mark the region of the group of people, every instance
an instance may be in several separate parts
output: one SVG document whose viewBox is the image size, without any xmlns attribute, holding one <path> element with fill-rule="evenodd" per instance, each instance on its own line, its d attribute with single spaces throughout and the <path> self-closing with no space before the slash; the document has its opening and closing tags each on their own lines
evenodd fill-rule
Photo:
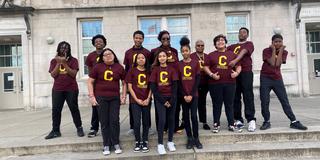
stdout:
<svg viewBox="0 0 320 160">
<path fill-rule="evenodd" d="M 88 67 L 89 73 L 88 86 L 89 98 L 92 108 L 91 128 L 88 137 L 96 137 L 100 123 L 103 140 L 103 155 L 109 155 L 112 147 L 118 155 L 122 152 L 119 139 L 120 129 L 119 117 L 120 113 L 120 105 L 125 104 L 127 95 L 129 92 L 129 107 L 130 131 L 133 131 L 135 138 L 134 152 L 149 152 L 148 137 L 151 126 L 151 103 L 153 99 L 155 110 L 155 116 L 158 139 L 157 151 L 161 155 L 166 154 L 167 150 L 173 153 L 176 149 L 173 139 L 174 132 L 180 133 L 184 127 L 187 137 L 186 149 L 191 149 L 195 147 L 199 149 L 203 148 L 199 138 L 198 114 L 204 130 L 211 130 L 207 122 L 206 107 L 206 101 L 207 93 L 210 92 L 213 107 L 213 121 L 212 132 L 216 133 L 220 132 L 220 120 L 223 103 L 228 124 L 228 130 L 234 132 L 241 132 L 245 124 L 242 114 L 242 98 L 244 105 L 244 114 L 248 124 L 248 132 L 254 132 L 256 128 L 255 110 L 253 88 L 252 55 L 254 48 L 253 42 L 247 40 L 250 31 L 244 27 L 239 29 L 239 43 L 227 46 L 227 38 L 223 35 L 218 35 L 212 40 L 216 50 L 208 54 L 204 53 L 204 42 L 200 40 L 196 41 L 195 46 L 196 51 L 191 54 L 190 40 L 186 37 L 180 38 L 180 49 L 183 59 L 179 61 L 177 50 L 170 46 L 170 32 L 163 30 L 158 35 L 158 39 L 162 44 L 158 47 L 149 51 L 143 47 L 144 33 L 138 30 L 133 35 L 134 46 L 125 52 L 123 67 L 112 49 L 106 48 L 107 40 L 103 35 L 97 35 L 92 38 L 92 44 L 96 49 L 87 56 L 85 63 Z M 54 79 L 54 83 L 52 91 L 52 130 L 44 139 L 50 139 L 62 136 L 60 131 L 61 113 L 64 101 L 67 101 L 79 137 L 84 136 L 78 104 L 78 88 L 76 80 L 76 75 L 79 68 L 77 59 L 72 57 L 70 44 L 64 41 L 59 43 L 56 57 L 51 60 L 49 72 Z M 271 128 L 269 106 L 271 89 L 275 92 L 285 113 L 290 120 L 290 127 L 295 129 L 306 130 L 306 127 L 297 121 L 289 103 L 281 74 L 281 65 L 286 63 L 287 52 L 283 43 L 283 37 L 277 34 L 272 37 L 271 45 L 263 50 L 263 64 L 260 77 L 260 90 L 261 110 L 264 121 L 260 129 L 265 130 Z M 165 147 L 163 140 L 164 133 L 168 133 L 168 140 Z M 180 111 L 182 107 L 182 118 L 180 123 Z M 142 137 L 140 130 L 142 124 Z"/>
</svg>

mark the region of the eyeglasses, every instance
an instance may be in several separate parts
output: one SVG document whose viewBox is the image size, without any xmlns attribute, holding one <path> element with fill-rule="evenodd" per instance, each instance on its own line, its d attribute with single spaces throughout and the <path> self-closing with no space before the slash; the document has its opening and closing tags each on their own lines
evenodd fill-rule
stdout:
<svg viewBox="0 0 320 160">
<path fill-rule="evenodd" d="M 204 45 L 197 45 L 197 47 L 204 47 Z"/>
<path fill-rule="evenodd" d="M 166 38 L 161 38 L 161 40 L 170 40 L 170 38 L 168 38 L 164 37 Z"/>
</svg>

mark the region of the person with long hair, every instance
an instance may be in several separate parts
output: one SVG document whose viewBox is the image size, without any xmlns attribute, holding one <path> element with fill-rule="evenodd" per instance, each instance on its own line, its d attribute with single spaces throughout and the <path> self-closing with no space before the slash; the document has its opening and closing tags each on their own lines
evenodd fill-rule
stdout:
<svg viewBox="0 0 320 160">
<path fill-rule="evenodd" d="M 97 64 L 99 60 L 99 56 L 103 50 L 107 43 L 106 38 L 102 35 L 98 34 L 93 37 L 91 41 L 92 44 L 95 48 L 95 50 L 88 54 L 87 58 L 86 59 L 85 64 L 88 68 L 88 73 L 90 74 L 95 64 Z M 88 136 L 89 138 L 94 137 L 97 135 L 99 128 L 99 123 L 98 112 L 97 107 L 93 106 L 92 106 L 91 125 L 90 131 L 88 134 Z"/>
<path fill-rule="evenodd" d="M 52 131 L 44 139 L 50 139 L 62 136 L 61 135 L 60 128 L 61 118 L 61 114 L 63 107 L 65 101 L 66 101 L 70 110 L 72 115 L 73 121 L 77 129 L 77 135 L 82 138 L 84 135 L 80 113 L 78 103 L 78 96 L 79 94 L 78 85 L 76 81 L 76 75 L 79 69 L 78 60 L 71 55 L 71 45 L 67 42 L 63 41 L 58 44 L 56 57 L 51 60 L 50 65 L 49 72 L 54 80 L 52 91 Z"/>
<path fill-rule="evenodd" d="M 163 134 L 166 121 L 168 125 L 168 139 L 167 146 L 168 150 L 172 152 L 176 151 L 175 145 L 173 141 L 174 124 L 175 120 L 174 116 L 176 107 L 177 89 L 178 83 L 177 85 L 178 77 L 176 70 L 171 66 L 167 65 L 167 56 L 166 52 L 162 50 L 158 50 L 156 54 L 155 60 L 152 66 L 153 67 L 151 75 L 149 80 L 151 89 L 155 99 L 155 106 L 157 110 L 157 114 L 159 118 L 158 127 L 158 143 L 157 150 L 160 155 L 166 154 L 165 148 L 163 144 Z"/>
<path fill-rule="evenodd" d="M 141 151 L 145 153 L 149 151 L 148 144 L 148 135 L 150 124 L 150 112 L 151 102 L 150 104 L 151 96 L 151 92 L 148 80 L 149 80 L 150 76 L 150 68 L 148 60 L 146 56 L 142 53 L 138 53 L 133 64 L 133 68 L 129 69 L 129 70 L 126 76 L 126 81 L 128 85 L 128 89 L 131 95 L 130 103 L 132 108 L 132 113 L 134 125 L 134 129 L 135 139 L 136 140 L 135 145 L 134 152 L 139 152 Z M 142 139 L 140 133 L 141 123 L 142 119 L 143 134 Z"/>
<path fill-rule="evenodd" d="M 123 67 L 119 62 L 114 52 L 111 49 L 107 48 L 99 55 L 99 62 L 94 67 L 92 71 L 89 76 L 88 83 L 89 98 L 92 105 L 97 107 L 98 112 L 99 116 L 99 120 L 101 124 L 101 128 L 103 140 L 103 155 L 110 155 L 110 148 L 112 145 L 115 149 L 115 153 L 118 154 L 122 153 L 119 140 L 120 130 L 120 124 L 119 120 L 120 110 L 120 104 L 125 104 L 126 98 L 126 90 L 125 75 L 125 71 Z M 120 95 L 120 80 L 122 89 L 121 96 Z"/>
<path fill-rule="evenodd" d="M 188 149 L 192 149 L 194 144 L 198 149 L 202 149 L 202 145 L 199 140 L 197 111 L 198 105 L 198 87 L 200 80 L 200 68 L 197 60 L 193 60 L 190 56 L 191 52 L 190 41 L 187 37 L 182 37 L 180 41 L 181 51 L 183 58 L 179 63 L 178 71 L 179 79 L 180 79 L 179 83 L 180 87 L 178 92 L 180 93 L 183 98 L 182 104 L 183 112 L 183 119 L 187 136 L 188 138 L 186 148 Z M 191 116 L 192 128 L 190 122 L 190 112 Z"/>
<path fill-rule="evenodd" d="M 168 65 L 173 67 L 177 71 L 179 59 L 178 56 L 178 52 L 175 48 L 171 47 L 171 39 L 170 34 L 168 31 L 164 30 L 160 32 L 159 33 L 157 38 L 160 43 L 162 44 L 160 46 L 151 50 L 151 61 L 153 62 L 156 60 L 155 57 L 159 51 L 160 50 L 164 51 L 167 55 L 167 63 Z M 179 133 L 181 134 L 184 128 L 184 125 L 183 120 L 179 126 L 180 118 L 181 102 L 183 98 L 178 96 L 177 94 L 177 99 L 175 115 L 175 132 Z M 165 131 L 166 131 L 168 127 L 168 124 L 166 123 L 164 132 Z M 156 113 L 156 123 L 158 123 L 158 118 Z M 156 112 L 157 114 L 157 110 L 155 110 Z"/>
<path fill-rule="evenodd" d="M 236 54 L 231 51 L 226 49 L 227 40 L 224 35 L 217 35 L 213 40 L 214 45 L 217 51 L 212 52 L 208 55 L 208 59 L 205 61 L 205 65 L 204 69 L 207 74 L 211 77 L 209 80 L 209 89 L 212 100 L 213 108 L 213 116 L 214 122 L 212 132 L 214 133 L 218 133 L 220 129 L 220 119 L 222 108 L 223 102 L 225 107 L 225 113 L 227 117 L 228 125 L 228 130 L 233 132 L 234 131 L 240 132 L 240 130 L 234 126 L 233 107 L 233 103 L 235 91 L 236 84 L 236 77 L 240 74 L 241 70 L 241 66 L 237 64 L 234 68 L 227 65 L 236 58 Z"/>
</svg>

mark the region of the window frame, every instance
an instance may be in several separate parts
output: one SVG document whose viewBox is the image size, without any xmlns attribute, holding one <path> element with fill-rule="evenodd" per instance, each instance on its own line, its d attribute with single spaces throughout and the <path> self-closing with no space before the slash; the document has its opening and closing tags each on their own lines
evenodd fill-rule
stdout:
<svg viewBox="0 0 320 160">
<path fill-rule="evenodd" d="M 4 44 L 0 44 L 2 46 L 9 46 L 12 54 L 12 48 L 13 46 L 16 50 L 15 51 L 15 55 L 11 54 L 12 55 L 0 55 L 0 58 L 10 58 L 11 56 L 11 66 L 0 66 L 0 68 L 21 68 L 22 66 L 22 50 L 21 51 L 20 55 L 19 52 L 19 47 L 21 47 L 21 50 L 22 48 L 22 44 L 18 43 L 8 43 Z M 15 63 L 13 63 L 13 59 L 15 59 L 15 61 L 16 65 L 12 65 Z M 20 59 L 21 61 L 19 61 L 19 56 L 21 59 Z"/>
<path fill-rule="evenodd" d="M 310 50 L 311 46 L 311 44 L 320 44 L 320 40 L 318 41 L 311 41 L 311 36 L 310 36 L 312 32 L 318 32 L 320 37 L 320 30 L 309 30 L 311 31 L 306 31 L 306 51 L 308 55 L 319 55 L 320 53 L 320 52 L 313 52 Z"/>
<path fill-rule="evenodd" d="M 176 36 L 187 35 L 190 41 L 190 45 L 192 43 L 192 39 L 191 34 L 192 36 L 191 21 L 191 16 L 187 14 L 183 14 L 185 15 L 168 15 L 150 16 L 139 16 L 138 19 L 138 27 L 140 31 L 141 29 L 141 20 L 144 19 L 160 19 L 161 21 L 160 27 L 160 31 L 167 30 L 168 30 L 168 18 L 187 18 L 188 20 L 188 33 L 186 34 L 175 34 L 170 32 L 170 37 Z M 157 40 L 158 33 L 155 35 L 149 35 L 145 33 L 145 38 L 155 37 Z M 182 57 L 180 53 L 180 48 L 174 48 L 178 50 L 178 54 L 180 60 Z M 160 45 L 162 43 L 158 41 Z M 159 46 L 155 46 L 154 48 L 158 47 Z"/>
<path fill-rule="evenodd" d="M 230 45 L 232 44 L 229 42 L 228 35 L 229 34 L 239 33 L 239 29 L 242 27 L 245 27 L 249 29 L 249 31 L 251 31 L 250 18 L 250 12 L 245 11 L 241 12 L 226 12 L 225 15 L 225 33 L 227 37 L 228 43 Z M 236 30 L 232 31 L 228 31 L 227 17 L 229 16 L 245 16 L 246 18 L 246 26 L 242 26 Z M 250 40 L 251 34 L 248 35 L 248 40 Z M 238 38 L 236 42 L 239 42 Z"/>
<path fill-rule="evenodd" d="M 78 33 L 79 41 L 78 39 L 79 49 L 78 47 L 79 53 L 79 59 L 78 57 L 79 65 L 80 77 L 83 78 L 88 78 L 88 74 L 85 73 L 85 62 L 84 58 L 86 55 L 87 57 L 89 53 L 83 53 L 83 40 L 90 40 L 93 38 L 91 37 L 83 37 L 82 34 L 83 29 L 82 28 L 82 22 L 95 21 L 100 21 L 101 23 L 101 33 L 99 34 L 103 35 L 104 31 L 103 24 L 103 18 L 97 17 L 93 18 L 79 18 L 77 19 L 78 29 Z"/>
</svg>

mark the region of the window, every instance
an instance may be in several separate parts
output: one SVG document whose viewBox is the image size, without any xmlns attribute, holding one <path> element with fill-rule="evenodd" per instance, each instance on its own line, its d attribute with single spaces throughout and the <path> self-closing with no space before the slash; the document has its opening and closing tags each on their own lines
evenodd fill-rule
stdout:
<svg viewBox="0 0 320 160">
<path fill-rule="evenodd" d="M 96 19 L 81 19 L 83 20 L 79 20 L 80 34 L 80 50 L 79 48 L 81 55 L 81 64 L 80 68 L 84 68 L 82 70 L 83 75 L 87 75 L 88 73 L 88 68 L 85 64 L 85 62 L 87 55 L 95 49 L 91 42 L 92 37 L 98 34 L 102 34 L 102 20 Z"/>
<path fill-rule="evenodd" d="M 161 44 L 158 40 L 157 37 L 159 32 L 163 30 L 167 30 L 170 34 L 170 38 L 171 38 L 170 42 L 172 47 L 176 49 L 180 52 L 180 40 L 183 36 L 187 36 L 191 41 L 190 20 L 189 16 L 169 16 L 167 17 L 143 17 L 139 19 L 139 28 L 144 32 L 145 36 L 144 43 L 143 42 L 144 47 L 150 50 L 157 47 Z M 183 59 L 180 53 L 179 55 L 179 59 Z"/>
<path fill-rule="evenodd" d="M 312 54 L 320 54 L 320 31 L 307 31 L 306 35 L 307 49 L 307 53 Z"/>
<path fill-rule="evenodd" d="M 0 45 L 0 67 L 21 67 L 22 65 L 22 48 L 21 44 L 11 44 L 9 45 Z"/>
<path fill-rule="evenodd" d="M 226 17 L 226 23 L 227 35 L 228 44 L 233 44 L 238 42 L 238 34 L 239 30 L 241 27 L 245 27 L 249 29 L 250 31 L 249 25 L 249 21 L 248 14 L 246 13 L 242 14 L 227 14 Z"/>
</svg>

